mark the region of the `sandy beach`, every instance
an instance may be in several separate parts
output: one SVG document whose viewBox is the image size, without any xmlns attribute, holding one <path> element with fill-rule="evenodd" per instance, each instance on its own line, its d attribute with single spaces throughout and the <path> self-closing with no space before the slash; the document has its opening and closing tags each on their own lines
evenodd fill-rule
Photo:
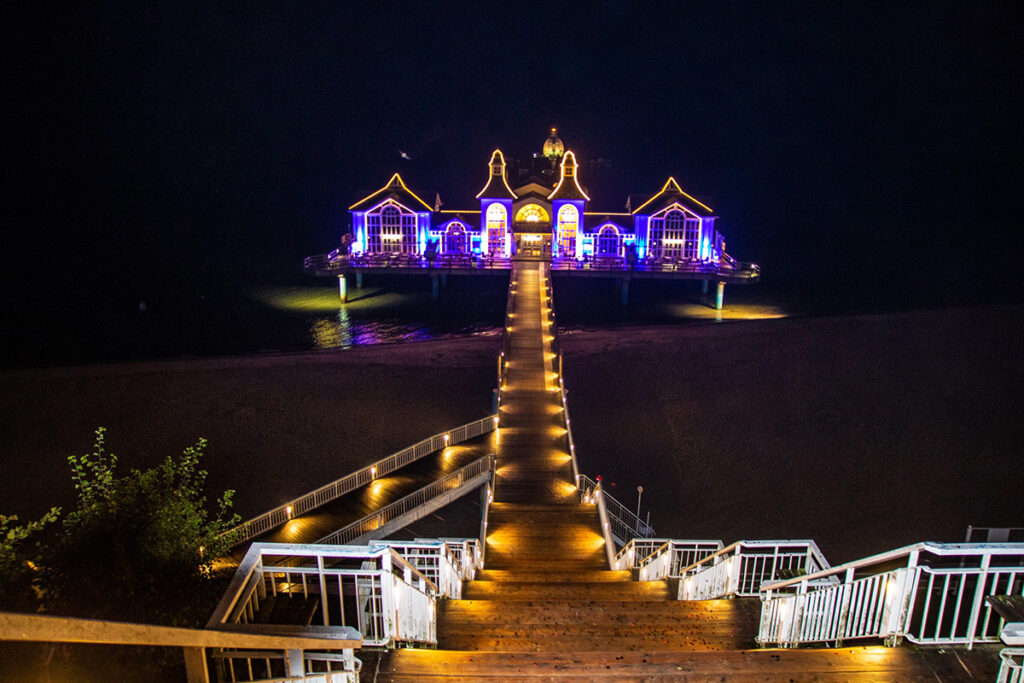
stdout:
<svg viewBox="0 0 1024 683">
<path fill-rule="evenodd" d="M 643 505 L 659 535 L 686 538 L 815 538 L 833 564 L 917 540 L 961 541 L 966 525 L 1024 526 L 1024 425 L 1018 416 L 1024 393 L 1023 308 L 1007 306 L 869 316 L 783 319 L 674 327 L 622 328 L 566 334 L 562 338 L 570 406 L 581 472 L 602 476 L 625 505 L 636 505 L 636 485 L 644 486 Z M 0 372 L 0 512 L 31 517 L 74 500 L 65 458 L 89 451 L 96 426 L 108 427 L 108 445 L 125 467 L 149 467 L 202 436 L 208 439 L 209 493 L 235 487 L 238 512 L 248 517 L 430 435 L 489 413 L 499 338 L 472 337 L 325 352 Z"/>
</svg>

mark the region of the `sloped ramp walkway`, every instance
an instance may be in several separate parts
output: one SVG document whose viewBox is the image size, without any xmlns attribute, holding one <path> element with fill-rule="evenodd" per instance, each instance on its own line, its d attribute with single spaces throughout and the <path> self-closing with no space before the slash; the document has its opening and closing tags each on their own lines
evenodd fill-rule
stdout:
<svg viewBox="0 0 1024 683">
<path fill-rule="evenodd" d="M 494 453 L 496 447 L 495 432 L 490 432 L 431 454 L 388 474 L 378 477 L 368 484 L 339 497 L 305 514 L 296 516 L 288 522 L 237 546 L 222 562 L 228 566 L 237 566 L 252 542 L 291 543 L 313 543 L 416 491 L 488 454 Z"/>
</svg>

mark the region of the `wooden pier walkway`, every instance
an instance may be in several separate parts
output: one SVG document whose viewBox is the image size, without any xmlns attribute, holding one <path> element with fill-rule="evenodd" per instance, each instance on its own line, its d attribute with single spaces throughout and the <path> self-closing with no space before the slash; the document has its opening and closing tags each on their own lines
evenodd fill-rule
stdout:
<svg viewBox="0 0 1024 683">
<path fill-rule="evenodd" d="M 519 680 L 642 680 L 657 679 L 771 681 L 960 680 L 942 677 L 923 658 L 905 649 L 876 647 L 821 650 L 757 650 L 754 640 L 759 617 L 758 600 L 721 600 L 690 602 L 674 600 L 667 582 L 636 582 L 628 573 L 608 570 L 597 507 L 578 503 L 554 371 L 544 264 L 521 262 L 513 263 L 509 368 L 501 403 L 496 482 L 486 542 L 486 562 L 477 579 L 464 585 L 463 599 L 439 602 L 437 650 L 398 650 L 382 656 L 375 681 Z"/>
</svg>

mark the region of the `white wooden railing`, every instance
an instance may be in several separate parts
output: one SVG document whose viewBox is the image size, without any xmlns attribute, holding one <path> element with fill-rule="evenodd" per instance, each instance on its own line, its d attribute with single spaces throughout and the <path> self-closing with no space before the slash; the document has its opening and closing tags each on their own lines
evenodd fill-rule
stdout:
<svg viewBox="0 0 1024 683">
<path fill-rule="evenodd" d="M 474 548 L 477 544 L 477 539 L 418 539 L 414 541 L 377 540 L 369 542 L 371 547 L 385 546 L 391 548 L 437 586 L 440 594 L 453 599 L 461 599 L 463 581 L 473 580 L 476 570 L 483 567 L 475 565 Z"/>
<path fill-rule="evenodd" d="M 688 566 L 682 567 L 679 571 L 680 579 L 677 598 L 681 600 L 707 600 L 733 596 L 750 597 L 758 595 L 762 585 L 798 574 L 812 573 L 831 567 L 813 540 L 766 540 L 752 541 L 746 540 L 736 542 Z M 823 581 L 837 581 L 837 579 L 825 577 Z"/>
<path fill-rule="evenodd" d="M 341 496 L 370 483 L 375 479 L 399 469 L 425 456 L 447 447 L 492 431 L 497 427 L 497 415 L 493 415 L 432 436 L 363 468 L 334 481 L 249 520 L 226 533 L 232 534 L 236 545 L 248 541 L 287 522 L 294 517 L 304 514 Z"/>
<path fill-rule="evenodd" d="M 288 673 L 290 663 L 288 653 L 279 651 L 217 650 L 209 653 L 219 681 L 255 683 L 358 683 L 362 663 L 350 652 L 302 652 L 300 666 L 302 675 L 292 675 Z"/>
<path fill-rule="evenodd" d="M 987 595 L 1024 595 L 1024 543 L 983 544 L 942 544 L 925 542 L 912 545 L 825 570 L 762 586 L 762 612 L 758 642 L 790 647 L 803 643 L 838 642 L 861 638 L 881 638 L 891 645 L 904 638 L 918 645 L 972 645 L 977 642 L 998 642 L 1002 621 L 984 600 Z M 842 577 L 842 583 L 822 587 L 822 581 Z"/>
<path fill-rule="evenodd" d="M 1024 648 L 1004 648 L 1000 653 L 1001 665 L 998 674 L 997 683 L 1024 683 Z"/>
<path fill-rule="evenodd" d="M 391 548 L 384 546 L 371 547 L 254 543 L 243 558 L 225 594 L 208 623 L 208 628 L 221 628 L 229 624 L 252 624 L 265 621 L 261 610 L 273 609 L 269 601 L 279 598 L 301 600 L 317 604 L 315 614 L 324 627 L 338 626 L 355 628 L 363 637 L 363 645 L 386 646 L 397 644 L 436 644 L 436 598 L 442 594 L 437 586 Z"/>
<path fill-rule="evenodd" d="M 336 545 L 356 544 L 369 541 L 372 536 L 386 535 L 389 524 L 403 526 L 411 522 L 417 508 L 426 509 L 429 505 L 435 510 L 439 500 L 443 502 L 465 490 L 471 490 L 487 483 L 493 476 L 495 457 L 491 455 L 486 455 L 394 502 L 316 541 L 317 544 Z M 408 516 L 408 521 L 404 520 Z"/>
<path fill-rule="evenodd" d="M 693 540 L 645 538 L 631 540 L 616 556 L 616 569 L 637 569 L 639 580 L 648 581 L 683 577 L 682 570 L 723 549 L 723 542 L 719 540 Z"/>
</svg>

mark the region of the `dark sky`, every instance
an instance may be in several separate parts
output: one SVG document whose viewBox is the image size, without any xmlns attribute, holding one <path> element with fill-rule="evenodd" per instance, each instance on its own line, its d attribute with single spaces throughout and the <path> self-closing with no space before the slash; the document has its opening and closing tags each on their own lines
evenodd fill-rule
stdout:
<svg viewBox="0 0 1024 683">
<path fill-rule="evenodd" d="M 380 186 L 397 169 L 429 201 L 439 191 L 449 209 L 469 204 L 485 177 L 489 152 L 498 145 L 510 155 L 535 152 L 552 124 L 581 159 L 611 158 L 613 169 L 589 182 L 598 208 L 618 208 L 629 192 L 653 192 L 671 174 L 691 193 L 711 199 L 733 254 L 764 264 L 766 276 L 826 283 L 860 280 L 899 288 L 939 282 L 952 292 L 962 280 L 1014 297 L 1022 253 L 1018 204 L 1021 168 L 1019 23 L 1008 2 L 727 2 L 706 3 L 247 3 L 179 8 L 177 3 L 65 4 L 24 3 L 3 9 L 6 90 L 4 146 L 7 297 L 29 273 L 42 288 L 160 287 L 195 278 L 213 281 L 300 268 L 301 256 L 335 247 L 348 204 Z"/>
</svg>

